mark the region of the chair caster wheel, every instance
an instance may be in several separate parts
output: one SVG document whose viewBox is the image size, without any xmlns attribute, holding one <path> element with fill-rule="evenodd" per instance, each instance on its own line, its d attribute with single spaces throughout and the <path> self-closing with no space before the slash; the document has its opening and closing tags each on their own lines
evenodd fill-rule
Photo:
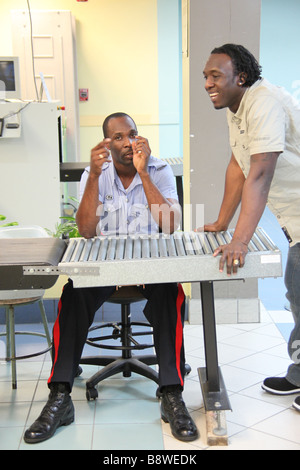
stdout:
<svg viewBox="0 0 300 470">
<path fill-rule="evenodd" d="M 116 340 L 120 337 L 120 332 L 118 328 L 114 328 L 112 332 L 112 337 L 115 341 Z"/>
<path fill-rule="evenodd" d="M 185 375 L 188 375 L 191 371 L 192 370 L 190 365 L 186 363 L 185 366 Z"/>
<path fill-rule="evenodd" d="M 88 388 L 86 391 L 86 397 L 88 401 L 92 400 L 96 400 L 98 396 L 98 391 L 94 388 Z"/>
</svg>

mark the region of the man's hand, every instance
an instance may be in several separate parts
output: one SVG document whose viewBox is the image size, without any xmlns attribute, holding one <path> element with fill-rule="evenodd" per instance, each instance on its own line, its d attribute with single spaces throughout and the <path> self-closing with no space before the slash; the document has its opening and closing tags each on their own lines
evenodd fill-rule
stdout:
<svg viewBox="0 0 300 470">
<path fill-rule="evenodd" d="M 109 145 L 112 140 L 106 138 L 91 150 L 90 165 L 90 169 L 83 196 L 79 205 L 76 215 L 76 221 L 80 235 L 86 238 L 93 238 L 96 234 L 96 229 L 99 219 L 98 209 L 101 204 L 99 201 L 99 185 L 98 181 L 102 170 L 103 163 L 112 161 L 110 155 Z"/>
<path fill-rule="evenodd" d="M 223 271 L 225 264 L 227 265 L 227 273 L 230 277 L 231 274 L 237 274 L 238 268 L 244 266 L 245 262 L 245 258 L 248 252 L 248 248 L 246 244 L 238 240 L 233 240 L 228 244 L 222 245 L 216 249 L 213 255 L 215 257 L 221 253 L 221 256 L 219 264 L 219 268 L 220 272 L 224 272 Z"/>
<path fill-rule="evenodd" d="M 111 162 L 112 160 L 110 156 L 109 144 L 111 141 L 111 139 L 106 138 L 95 147 L 91 150 L 90 169 L 90 173 L 94 175 L 99 177 L 102 171 L 102 167 L 105 162 Z"/>
<path fill-rule="evenodd" d="M 133 155 L 133 164 L 137 171 L 140 175 L 148 173 L 148 163 L 151 152 L 151 150 L 147 139 L 137 135 L 136 140 L 135 139 L 132 143 Z"/>
<path fill-rule="evenodd" d="M 227 265 L 227 274 L 229 275 L 237 273 L 238 269 L 244 266 L 245 262 L 245 258 L 248 252 L 248 248 L 247 245 L 239 240 L 236 239 L 231 241 L 231 243 L 219 246 L 214 252 L 213 256 L 216 257 L 221 253 L 219 268 L 220 272 L 223 272 L 225 264 Z M 221 224 L 217 221 L 209 224 L 205 224 L 203 228 L 199 228 L 194 231 L 199 232 L 221 232 L 227 230 L 226 226 Z"/>
<path fill-rule="evenodd" d="M 228 227 L 216 221 L 217 222 L 206 224 L 204 225 L 204 229 L 197 229 L 197 231 L 202 231 L 204 230 L 206 232 L 221 232 L 227 230 Z"/>
</svg>

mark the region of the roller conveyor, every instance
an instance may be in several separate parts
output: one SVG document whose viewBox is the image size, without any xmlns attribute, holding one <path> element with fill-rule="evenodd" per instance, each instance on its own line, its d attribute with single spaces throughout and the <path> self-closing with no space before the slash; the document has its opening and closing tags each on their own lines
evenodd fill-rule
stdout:
<svg viewBox="0 0 300 470">
<path fill-rule="evenodd" d="M 218 268 L 219 258 L 213 256 L 215 249 L 231 240 L 234 231 L 228 231 L 217 233 L 185 232 L 176 232 L 172 235 L 157 234 L 153 235 L 119 236 L 102 236 L 87 240 L 82 238 L 75 238 L 71 239 L 60 262 L 57 266 L 51 267 L 32 266 L 24 268 L 24 274 L 34 274 L 46 275 L 68 274 L 72 279 L 75 287 L 92 287 L 110 285 L 126 285 L 171 282 L 188 282 L 224 280 L 228 278 L 226 272 L 221 273 Z M 244 268 L 239 269 L 235 279 L 277 277 L 282 276 L 281 253 L 263 230 L 258 227 L 249 244 L 249 250 Z"/>
</svg>

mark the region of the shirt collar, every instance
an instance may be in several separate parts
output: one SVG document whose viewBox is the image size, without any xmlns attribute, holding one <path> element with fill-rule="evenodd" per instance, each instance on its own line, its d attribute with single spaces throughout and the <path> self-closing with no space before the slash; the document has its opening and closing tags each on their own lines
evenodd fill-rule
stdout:
<svg viewBox="0 0 300 470">
<path fill-rule="evenodd" d="M 259 79 L 250 87 L 247 88 L 243 96 L 238 109 L 236 113 L 232 113 L 228 108 L 228 112 L 232 119 L 232 120 L 236 121 L 241 120 L 242 116 L 243 116 L 244 110 L 246 103 L 248 95 L 261 84 L 264 79 Z"/>
</svg>

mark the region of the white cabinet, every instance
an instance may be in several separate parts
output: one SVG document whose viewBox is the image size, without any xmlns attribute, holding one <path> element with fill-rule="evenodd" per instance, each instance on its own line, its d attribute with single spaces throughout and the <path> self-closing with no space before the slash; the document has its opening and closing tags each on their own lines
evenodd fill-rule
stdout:
<svg viewBox="0 0 300 470">
<path fill-rule="evenodd" d="M 19 98 L 27 100 L 37 100 L 35 84 L 39 95 L 41 79 L 39 74 L 42 73 L 47 87 L 52 100 L 59 100 L 65 109 L 63 116 L 66 138 L 64 152 L 64 160 L 70 162 L 79 160 L 79 117 L 76 46 L 76 24 L 74 16 L 68 10 L 31 10 L 31 21 L 27 10 L 11 10 L 13 46 L 13 54 L 19 57 L 20 65 L 21 87 L 22 94 Z M 35 80 L 33 80 L 31 40 L 33 45 Z M 42 100 L 47 100 L 45 93 Z M 31 23 L 32 25 L 32 37 L 31 34 Z"/>
<path fill-rule="evenodd" d="M 16 221 L 20 224 L 34 224 L 53 230 L 60 217 L 60 187 L 59 168 L 60 142 L 58 129 L 59 103 L 43 103 L 31 102 L 19 112 L 18 117 L 21 126 L 20 138 L 0 138 L 0 213 L 6 216 L 8 221 Z M 0 117 L 20 109 L 20 102 L 0 103 Z M 22 102 L 21 108 L 27 103 Z"/>
</svg>

